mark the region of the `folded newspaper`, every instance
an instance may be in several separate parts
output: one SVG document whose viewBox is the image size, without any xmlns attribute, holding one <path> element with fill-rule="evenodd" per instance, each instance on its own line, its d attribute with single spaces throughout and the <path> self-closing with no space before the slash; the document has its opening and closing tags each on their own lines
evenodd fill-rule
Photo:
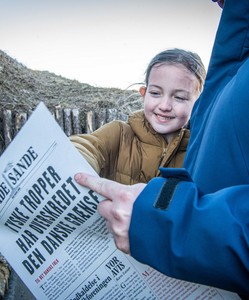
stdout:
<svg viewBox="0 0 249 300">
<path fill-rule="evenodd" d="M 40 103 L 32 115 L 0 158 L 0 250 L 15 271 L 37 299 L 59 300 L 63 299 L 78 300 L 101 299 L 111 300 L 124 299 L 225 299 L 241 299 L 235 294 L 214 288 L 182 281 L 167 277 L 148 266 L 140 263 L 116 249 L 112 237 L 106 229 L 104 220 L 97 214 L 97 205 L 103 198 L 91 190 L 80 186 L 74 181 L 74 175 L 78 172 L 82 171 L 95 174 L 95 172 L 71 143 L 43 103 Z"/>
</svg>

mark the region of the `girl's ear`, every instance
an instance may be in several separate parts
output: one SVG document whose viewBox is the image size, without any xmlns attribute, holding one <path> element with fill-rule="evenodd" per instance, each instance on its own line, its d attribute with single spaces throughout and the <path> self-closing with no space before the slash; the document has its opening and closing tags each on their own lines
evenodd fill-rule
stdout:
<svg viewBox="0 0 249 300">
<path fill-rule="evenodd" d="M 143 97 L 145 96 L 146 92 L 146 87 L 145 86 L 141 86 L 139 90 L 140 95 Z"/>
</svg>

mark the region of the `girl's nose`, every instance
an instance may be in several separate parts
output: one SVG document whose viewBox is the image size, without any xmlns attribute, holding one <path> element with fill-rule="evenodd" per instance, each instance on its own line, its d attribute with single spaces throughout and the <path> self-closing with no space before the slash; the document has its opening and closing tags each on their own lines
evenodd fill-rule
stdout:
<svg viewBox="0 0 249 300">
<path fill-rule="evenodd" d="M 159 104 L 159 108 L 164 111 L 168 111 L 172 110 L 172 100 L 168 97 L 164 96 L 166 97 L 161 98 L 161 100 Z"/>
</svg>

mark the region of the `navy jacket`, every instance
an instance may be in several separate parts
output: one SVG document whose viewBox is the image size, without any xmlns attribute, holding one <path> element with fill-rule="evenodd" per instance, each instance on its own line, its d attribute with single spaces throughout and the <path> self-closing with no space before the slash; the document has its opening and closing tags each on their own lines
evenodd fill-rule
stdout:
<svg viewBox="0 0 249 300">
<path fill-rule="evenodd" d="M 186 174 L 184 169 L 163 169 L 161 178 L 155 178 L 147 186 L 135 202 L 130 229 L 130 237 L 131 253 L 137 260 L 150 265 L 168 276 L 214 286 L 244 294 L 249 294 L 249 0 L 226 0 L 216 37 L 203 93 L 194 108 L 191 119 L 191 135 L 190 142 L 185 159 L 184 167 L 190 175 Z"/>
</svg>

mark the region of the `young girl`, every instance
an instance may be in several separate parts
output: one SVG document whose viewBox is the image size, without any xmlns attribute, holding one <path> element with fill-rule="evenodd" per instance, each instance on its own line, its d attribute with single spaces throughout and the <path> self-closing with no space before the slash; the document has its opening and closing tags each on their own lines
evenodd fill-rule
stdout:
<svg viewBox="0 0 249 300">
<path fill-rule="evenodd" d="M 170 49 L 160 53 L 153 58 L 147 67 L 145 81 L 145 86 L 140 87 L 140 93 L 144 102 L 144 110 L 136 112 L 130 115 L 127 123 L 120 121 L 113 121 L 104 125 L 94 132 L 90 134 L 84 134 L 72 136 L 69 138 L 100 176 L 125 184 L 132 184 L 140 182 L 146 183 L 154 177 L 159 175 L 158 167 L 181 167 L 183 162 L 189 138 L 190 132 L 186 127 L 194 104 L 202 91 L 206 73 L 202 62 L 199 56 L 194 53 L 180 49 Z"/>
</svg>

